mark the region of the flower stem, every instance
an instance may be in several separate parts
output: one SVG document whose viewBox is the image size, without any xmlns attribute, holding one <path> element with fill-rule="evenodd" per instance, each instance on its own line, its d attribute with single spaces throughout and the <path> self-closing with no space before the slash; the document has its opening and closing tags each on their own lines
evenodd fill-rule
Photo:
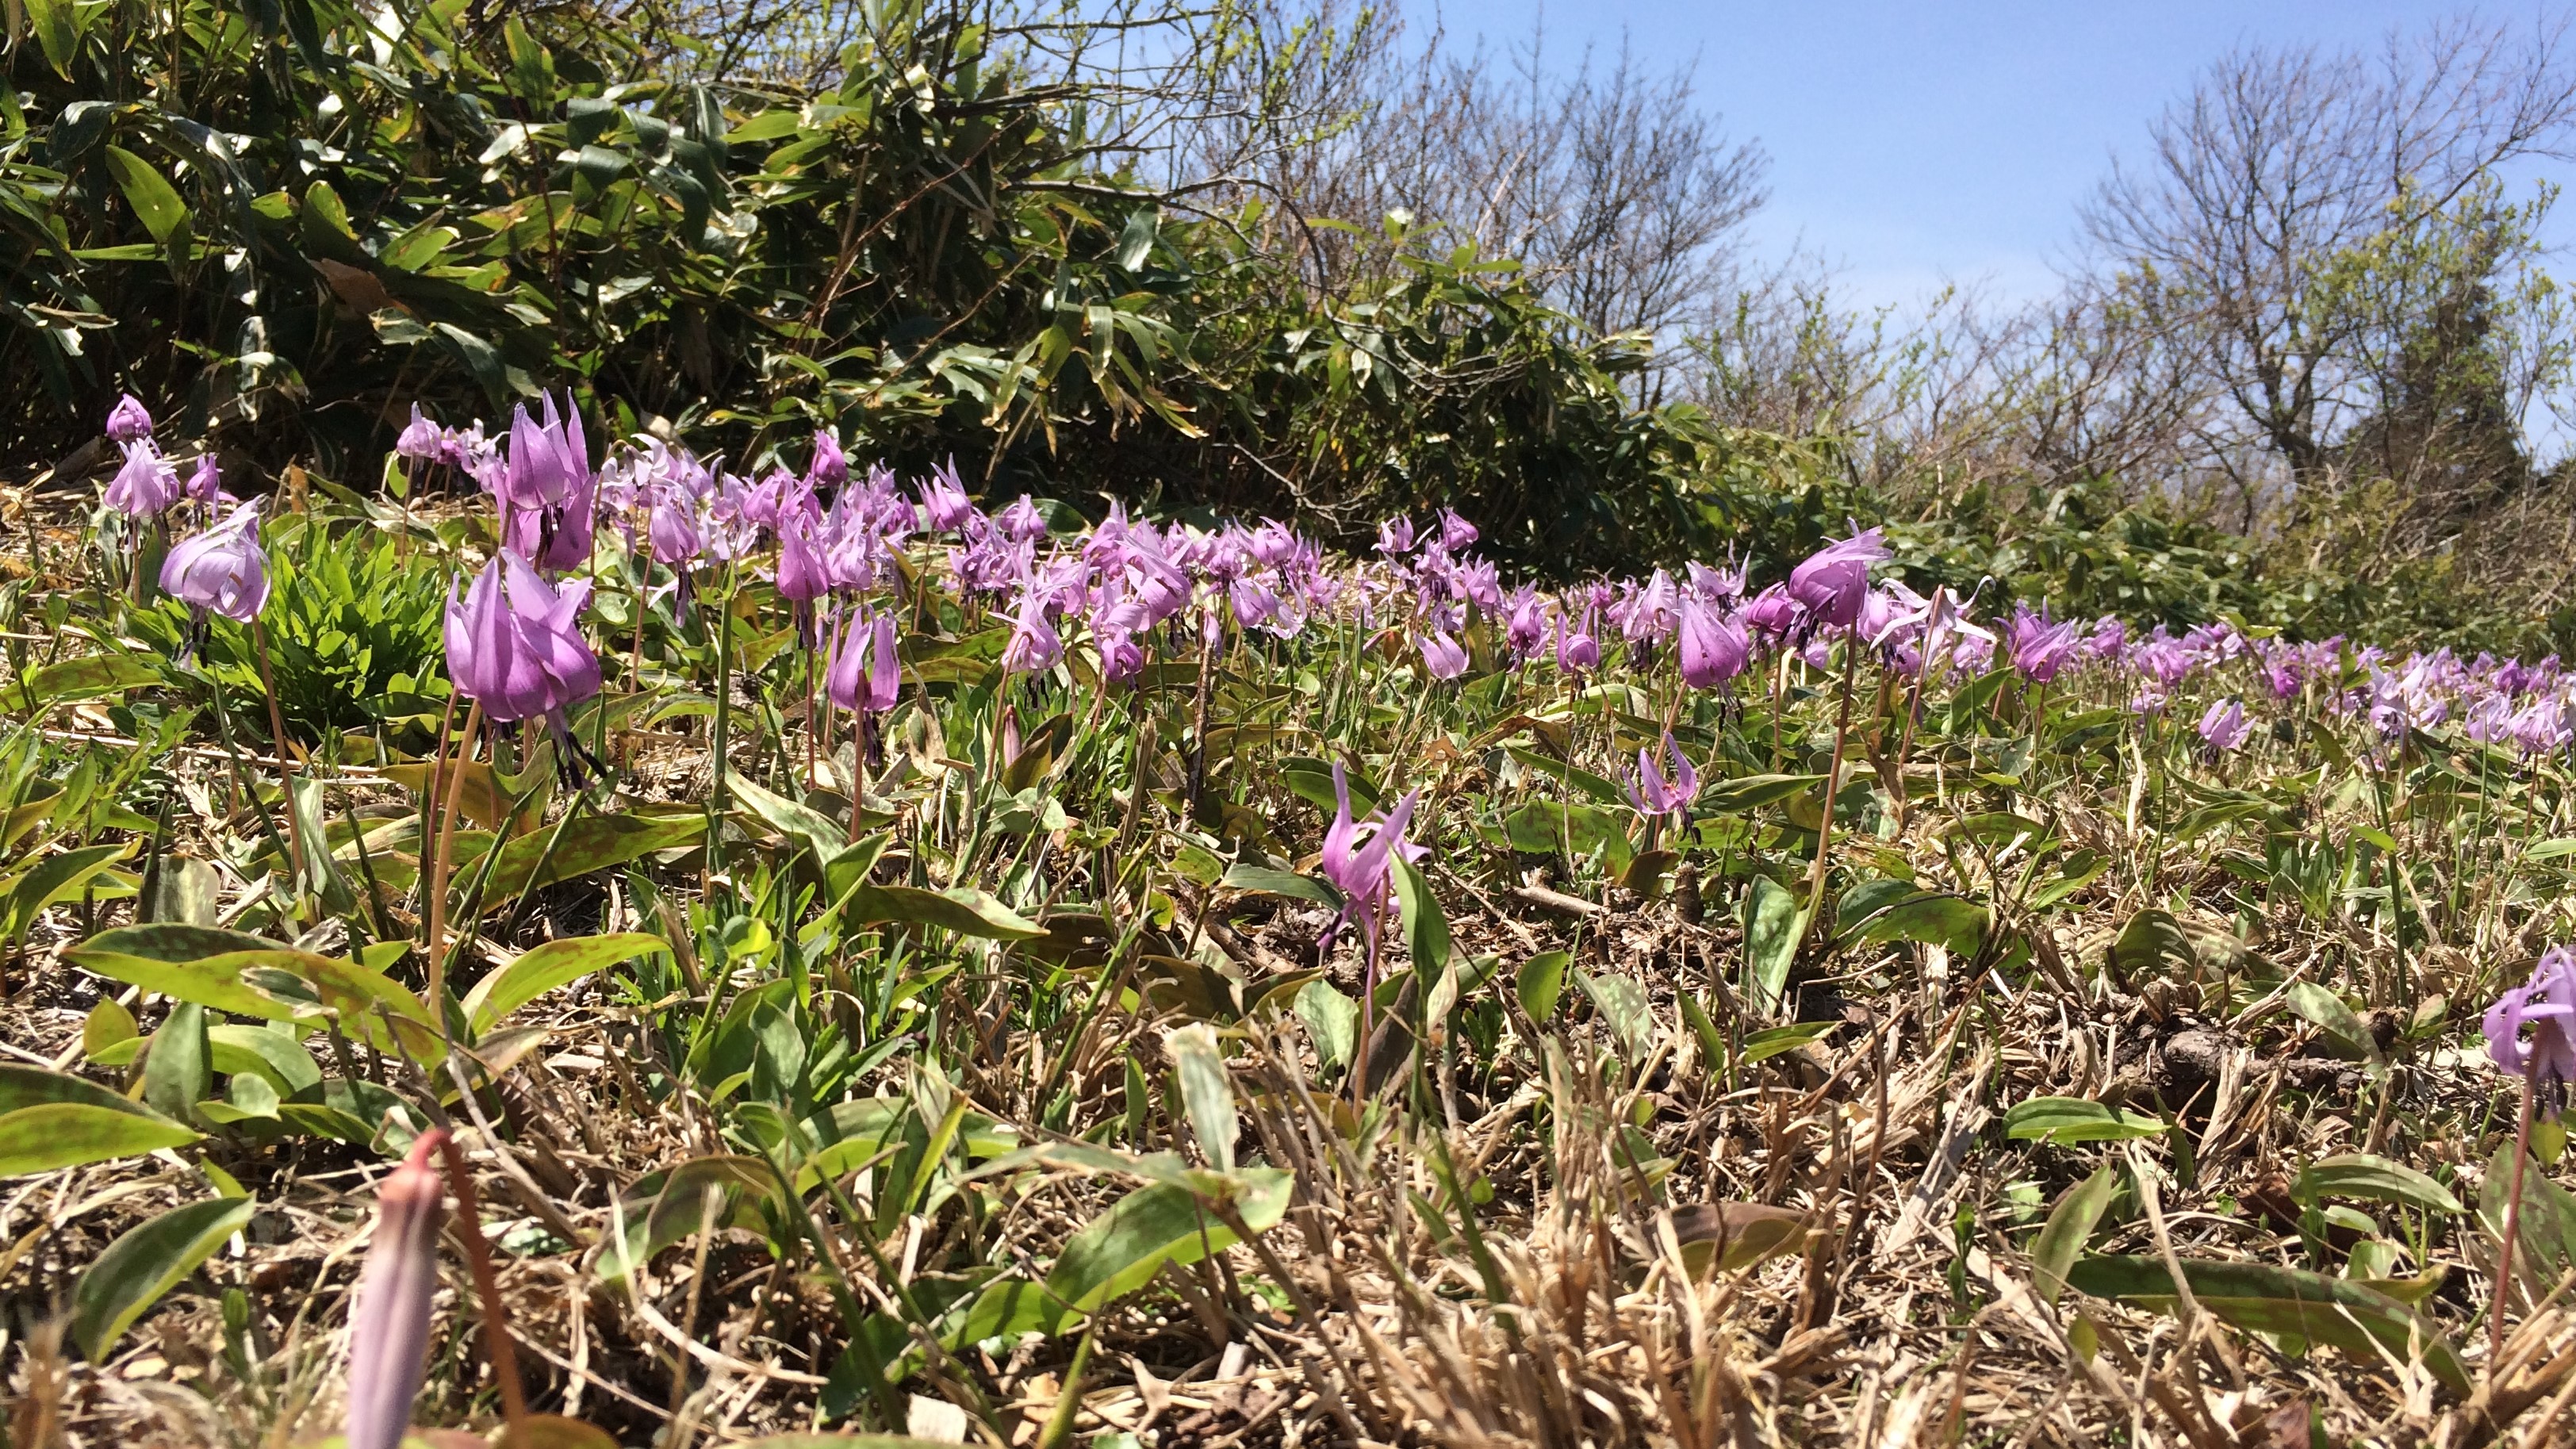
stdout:
<svg viewBox="0 0 2576 1449">
<path fill-rule="evenodd" d="M 429 884 L 427 933 L 426 994 L 433 1015 L 443 1029 L 446 1019 L 442 995 L 444 970 L 447 954 L 444 932 L 446 894 L 461 786 L 472 753 L 481 716 L 480 701 L 472 702 L 457 748 L 457 757 L 446 781 L 445 798 L 439 810 L 438 841 Z"/>
<path fill-rule="evenodd" d="M 2490 1350 L 2485 1371 L 2491 1379 L 2499 1369 L 2504 1341 L 2504 1315 L 2509 1302 L 2515 1247 L 2519 1229 L 2519 1217 L 2535 1107 L 2534 1064 L 2525 1063 L 2515 1150 L 2509 1193 L 2504 1212 L 2494 1295 L 2490 1313 Z"/>
<path fill-rule="evenodd" d="M 1838 714 L 1834 748 L 1824 790 L 1824 799 L 1818 828 L 1819 838 L 1811 875 L 1808 914 L 1811 921 L 1818 913 L 1827 877 L 1828 850 L 1841 768 L 1844 763 L 1851 716 L 1852 692 L 1859 649 L 1857 635 L 1845 640 L 1844 666 L 1840 683 Z"/>
<path fill-rule="evenodd" d="M 291 876 L 298 881 L 298 894 L 301 895 L 307 850 L 301 835 L 301 826 L 293 786 L 293 764 L 269 659 L 269 650 L 263 624 L 255 615 L 251 621 L 254 645 L 271 722 L 277 767 L 284 799 L 287 833 L 295 858 L 289 863 Z"/>
<path fill-rule="evenodd" d="M 515 1360 L 515 1346 L 506 1323 L 506 1311 L 480 1222 L 477 1194 L 464 1156 L 452 1136 L 443 1136 L 439 1144 L 451 1189 L 458 1202 L 456 1226 L 466 1252 L 480 1302 L 487 1349 L 503 1405 L 505 1425 L 503 1444 L 518 1449 L 527 1444 L 527 1407 Z"/>
</svg>

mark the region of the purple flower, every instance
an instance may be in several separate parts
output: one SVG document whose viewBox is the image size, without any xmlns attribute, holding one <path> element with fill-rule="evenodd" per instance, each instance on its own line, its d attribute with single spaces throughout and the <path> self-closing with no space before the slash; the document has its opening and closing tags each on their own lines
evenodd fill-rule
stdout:
<svg viewBox="0 0 2576 1449">
<path fill-rule="evenodd" d="M 2013 667 L 2034 683 L 2049 684 L 2075 655 L 2083 638 L 2074 622 L 2053 622 L 2044 609 L 2035 615 L 2024 605 L 2018 605 L 2008 632 Z"/>
<path fill-rule="evenodd" d="M 182 494 L 182 486 L 175 468 L 147 438 L 122 444 L 126 460 L 105 491 L 105 503 L 131 518 L 155 517 L 170 508 Z"/>
<path fill-rule="evenodd" d="M 566 572 L 587 562 L 591 552 L 597 479 L 590 465 L 579 412 L 568 403 L 560 417 L 551 393 L 542 396 L 542 420 L 532 420 L 523 405 L 515 407 L 505 458 L 497 473 L 486 477 L 501 515 L 503 547 L 552 572 Z"/>
<path fill-rule="evenodd" d="M 1695 769 L 1681 751 L 1669 731 L 1662 736 L 1663 751 L 1674 767 L 1669 781 L 1659 768 L 1654 754 L 1642 748 L 1638 753 L 1639 781 L 1626 790 L 1627 797 L 1640 814 L 1661 816 L 1686 807 L 1694 801 L 1699 789 L 1699 778 Z"/>
<path fill-rule="evenodd" d="M 243 624 L 258 616 L 268 596 L 267 560 L 258 538 L 260 499 L 242 505 L 225 521 L 176 545 L 167 555 L 160 576 L 161 589 L 199 611 L 214 613 Z"/>
<path fill-rule="evenodd" d="M 1409 517 L 1399 516 L 1381 522 L 1375 547 L 1377 552 L 1388 557 L 1396 557 L 1413 551 L 1416 543 L 1416 529 Z"/>
<path fill-rule="evenodd" d="M 1014 503 L 1004 508 L 994 519 L 996 527 L 1004 537 L 1015 543 L 1029 542 L 1047 535 L 1048 526 L 1029 495 L 1024 492 Z"/>
<path fill-rule="evenodd" d="M 837 490 L 848 482 L 849 470 L 846 455 L 831 432 L 819 429 L 814 436 L 812 456 L 806 475 L 808 486 Z"/>
<path fill-rule="evenodd" d="M 447 1138 L 444 1129 L 433 1129 L 416 1137 L 406 1160 L 378 1188 L 378 1215 L 356 1289 L 350 1324 L 350 1356 L 345 1437 L 347 1449 L 396 1449 L 410 1426 L 412 1408 L 425 1379 L 432 1299 L 438 1286 L 437 1253 L 444 1203 L 439 1176 L 428 1160 Z"/>
<path fill-rule="evenodd" d="M 1759 593 L 1745 609 L 1745 619 L 1750 626 L 1776 639 L 1788 635 L 1797 625 L 1802 607 L 1784 584 L 1773 584 Z"/>
<path fill-rule="evenodd" d="M 679 568 L 697 560 L 706 546 L 697 521 L 694 501 L 676 489 L 656 490 L 651 503 L 647 535 L 653 559 L 668 567 Z"/>
<path fill-rule="evenodd" d="M 1788 583 L 1788 594 L 1825 624 L 1847 628 L 1856 621 L 1867 592 L 1869 566 L 1892 556 L 1881 540 L 1881 530 L 1873 528 L 1829 544 L 1795 568 Z"/>
<path fill-rule="evenodd" d="M 412 403 L 409 421 L 398 436 L 394 451 L 398 456 L 421 461 L 435 461 L 442 456 L 445 435 L 439 426 L 425 416 L 417 403 Z"/>
<path fill-rule="evenodd" d="M 1589 673 L 1600 668 L 1601 654 L 1595 634 L 1597 626 L 1594 606 L 1587 605 L 1580 627 L 1570 626 L 1563 611 L 1558 614 L 1555 658 L 1559 671 L 1567 673 Z"/>
<path fill-rule="evenodd" d="M 1443 508 L 1440 517 L 1440 542 L 1443 548 L 1453 553 L 1463 550 L 1476 542 L 1480 535 L 1479 530 L 1452 509 Z"/>
<path fill-rule="evenodd" d="M 2231 698 L 2209 707 L 2197 725 L 2199 737 L 2213 753 L 2231 753 L 2241 748 L 2251 734 L 2252 727 L 2239 700 Z"/>
<path fill-rule="evenodd" d="M 1047 615 L 1042 601 L 1036 590 L 1024 588 L 1014 619 L 1013 630 L 1002 652 L 1001 662 L 1008 673 L 1037 673 L 1052 669 L 1063 656 L 1061 639 Z"/>
<path fill-rule="evenodd" d="M 106 421 L 106 435 L 119 444 L 132 444 L 149 439 L 154 429 L 154 421 L 145 406 L 130 393 L 124 393 L 111 411 Z"/>
<path fill-rule="evenodd" d="M 920 485 L 920 501 L 929 528 L 934 531 L 946 531 L 962 528 L 976 510 L 959 481 L 953 463 L 935 470 L 932 476 Z"/>
<path fill-rule="evenodd" d="M 826 692 L 832 703 L 843 709 L 882 714 L 895 704 L 900 684 L 895 622 L 890 612 L 869 617 L 855 612 L 836 642 L 826 674 Z"/>
<path fill-rule="evenodd" d="M 1420 648 L 1426 671 L 1434 678 L 1444 681 L 1458 679 L 1466 670 L 1469 663 L 1468 652 L 1445 630 L 1435 626 L 1425 631 L 1420 641 Z"/>
<path fill-rule="evenodd" d="M 211 451 L 200 455 L 183 492 L 192 502 L 209 507 L 220 501 L 229 501 L 229 496 L 222 488 L 218 461 Z"/>
<path fill-rule="evenodd" d="M 1370 957 L 1373 966 L 1376 942 L 1390 898 L 1394 857 L 1416 860 L 1427 852 L 1404 838 L 1420 791 L 1407 792 L 1392 811 L 1356 822 L 1352 819 L 1346 773 L 1337 760 L 1332 767 L 1338 811 L 1323 840 L 1320 867 L 1327 878 L 1346 895 L 1346 902 L 1332 929 L 1357 915 L 1371 944 Z"/>
<path fill-rule="evenodd" d="M 780 553 L 775 584 L 781 597 L 798 606 L 801 615 L 805 607 L 828 592 L 830 584 L 822 550 L 812 536 L 812 524 L 792 515 L 782 521 L 779 529 Z"/>
<path fill-rule="evenodd" d="M 1718 687 L 1742 672 L 1750 659 L 1750 639 L 1743 624 L 1695 594 L 1684 598 L 1679 607 L 1679 640 L 1680 670 L 1685 683 L 1696 690 Z"/>
<path fill-rule="evenodd" d="M 505 550 L 489 563 L 460 601 L 452 584 L 444 634 L 451 677 L 459 691 L 481 704 L 487 717 L 499 723 L 558 714 L 563 708 L 596 695 L 601 685 L 600 666 L 578 627 L 578 616 L 588 597 L 588 584 L 572 580 L 556 591 L 520 556 Z"/>
<path fill-rule="evenodd" d="M 2554 1108 L 2569 1081 L 2576 1078 L 2576 953 L 2562 945 L 2545 952 L 2526 985 L 2506 990 L 2484 1015 L 2483 1028 L 2492 1062 L 2504 1073 L 2527 1076 Z"/>
</svg>

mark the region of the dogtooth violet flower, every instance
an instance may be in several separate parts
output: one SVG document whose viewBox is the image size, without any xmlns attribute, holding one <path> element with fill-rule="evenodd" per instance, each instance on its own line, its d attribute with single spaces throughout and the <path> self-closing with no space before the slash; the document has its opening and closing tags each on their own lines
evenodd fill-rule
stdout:
<svg viewBox="0 0 2576 1449">
<path fill-rule="evenodd" d="M 228 519 L 174 546 L 165 558 L 159 580 L 163 591 L 183 601 L 200 613 L 218 614 L 239 623 L 250 623 L 263 609 L 269 591 L 268 564 L 258 538 L 260 499 L 241 504 Z"/>
<path fill-rule="evenodd" d="M 1434 678 L 1445 681 L 1459 678 L 1470 664 L 1467 652 L 1449 632 L 1434 626 L 1424 632 L 1419 645 L 1426 671 Z"/>
<path fill-rule="evenodd" d="M 841 709 L 879 714 L 893 708 L 900 686 L 895 619 L 889 612 L 868 616 L 854 610 L 834 645 L 827 668 L 825 686 L 829 700 Z"/>
<path fill-rule="evenodd" d="M 409 420 L 398 436 L 394 451 L 398 456 L 419 461 L 436 461 L 441 457 L 445 440 L 443 430 L 425 415 L 415 402 L 410 409 Z"/>
<path fill-rule="evenodd" d="M 1422 858 L 1428 851 L 1404 838 L 1420 791 L 1408 791 L 1391 811 L 1356 821 L 1352 817 L 1347 776 L 1338 760 L 1332 765 L 1337 811 L 1326 832 L 1321 851 L 1320 870 L 1346 896 L 1344 907 L 1326 933 L 1326 940 L 1346 921 L 1357 918 L 1373 948 L 1391 897 L 1394 861 L 1398 856 L 1410 862 Z"/>
<path fill-rule="evenodd" d="M 1699 790 L 1699 776 L 1670 733 L 1662 735 L 1663 752 L 1671 760 L 1672 772 L 1669 781 L 1659 766 L 1654 752 L 1641 748 L 1638 753 L 1639 777 L 1637 783 L 1626 790 L 1627 797 L 1641 814 L 1659 816 L 1687 807 L 1695 800 Z"/>
<path fill-rule="evenodd" d="M 2007 634 L 2014 668 L 2034 683 L 2045 684 L 2051 682 L 2075 656 L 2082 640 L 2077 623 L 2052 621 L 2044 608 L 2035 614 L 2025 605 L 2018 605 Z"/>
<path fill-rule="evenodd" d="M 1775 583 L 1762 590 L 1746 607 L 1744 617 L 1749 625 L 1776 639 L 1787 635 L 1796 627 L 1802 606 L 1791 594 L 1787 585 Z"/>
<path fill-rule="evenodd" d="M 1695 594 L 1684 597 L 1679 607 L 1679 649 L 1681 674 L 1686 684 L 1697 690 L 1720 686 L 1742 672 L 1750 659 L 1750 641 L 1744 624 Z"/>
<path fill-rule="evenodd" d="M 111 440 L 121 444 L 131 444 L 148 439 L 154 430 L 154 421 L 143 403 L 130 393 L 123 393 L 106 420 L 106 434 Z"/>
<path fill-rule="evenodd" d="M 1881 530 L 1873 528 L 1829 544 L 1798 565 L 1788 581 L 1788 594 L 1825 624 L 1847 628 L 1855 623 L 1867 593 L 1869 566 L 1892 556 L 1881 540 Z"/>
<path fill-rule="evenodd" d="M 488 718 L 503 723 L 545 716 L 559 723 L 562 709 L 596 695 L 601 687 L 601 668 L 577 624 L 590 589 L 585 581 L 568 581 L 557 591 L 521 557 L 505 549 L 486 566 L 460 600 L 452 584 L 444 633 L 451 678 L 460 692 L 480 703 Z"/>
<path fill-rule="evenodd" d="M 578 410 L 568 405 L 560 417 L 550 393 L 541 398 L 542 419 L 533 421 L 522 404 L 515 409 L 504 458 L 487 480 L 501 515 L 503 547 L 547 571 L 562 573 L 584 564 L 591 553 L 597 478 L 591 467 Z"/>
<path fill-rule="evenodd" d="M 220 469 L 215 455 L 211 451 L 200 455 L 184 489 L 185 494 L 193 503 L 209 507 L 219 502 L 233 501 L 222 487 Z"/>
<path fill-rule="evenodd" d="M 148 438 L 123 444 L 125 462 L 104 492 L 106 505 L 132 518 L 156 517 L 172 506 L 182 495 L 182 484 L 174 467 Z"/>
<path fill-rule="evenodd" d="M 2210 706 L 2198 723 L 2197 729 L 2200 739 L 2215 753 L 2228 753 L 2240 749 L 2252 733 L 2252 727 L 2239 700 L 2231 698 Z"/>
<path fill-rule="evenodd" d="M 415 1138 L 405 1161 L 379 1185 L 377 1218 L 356 1288 L 350 1326 L 350 1355 L 345 1438 L 347 1449 L 394 1449 L 408 1433 L 413 1405 L 425 1381 L 432 1300 L 438 1285 L 437 1252 L 444 1205 L 440 1179 L 429 1161 L 447 1137 L 443 1129 L 433 1129 Z"/>
<path fill-rule="evenodd" d="M 2484 1015 L 2482 1027 L 2491 1059 L 2501 1072 L 2529 1078 L 2554 1112 L 2568 1082 L 2576 1079 L 2576 953 L 2562 945 L 2545 952 L 2525 985 L 2506 990 Z"/>
</svg>

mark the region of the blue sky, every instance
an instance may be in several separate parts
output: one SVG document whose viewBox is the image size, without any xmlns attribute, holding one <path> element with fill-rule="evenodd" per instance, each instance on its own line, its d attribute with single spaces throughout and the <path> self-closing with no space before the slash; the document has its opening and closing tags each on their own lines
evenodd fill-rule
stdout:
<svg viewBox="0 0 2576 1449">
<path fill-rule="evenodd" d="M 1571 68 L 1587 42 L 1608 60 L 1625 36 L 1642 59 L 1682 64 L 1695 58 L 1700 99 L 1736 138 L 1757 138 L 1772 157 L 1772 202 L 1752 225 L 1757 248 L 1775 258 L 1801 245 L 1835 264 L 1851 301 L 1900 304 L 1920 299 L 1947 279 L 1976 284 L 1999 300 L 2045 294 L 2075 238 L 2075 211 L 2107 171 L 2114 151 L 2141 156 L 2150 119 L 2189 88 L 2198 69 L 2241 43 L 2319 43 L 2370 50 L 2395 26 L 2413 27 L 2457 12 L 2453 7 L 2354 0 L 2251 4 L 2185 0 L 2040 4 L 2021 0 L 1756 4 L 1733 0 L 1587 0 L 1583 4 L 1453 0 L 1439 11 L 1452 40 L 1522 45 L 1543 18 L 1548 68 Z M 2529 23 L 2540 10 L 2529 3 L 2481 8 L 2480 15 Z M 1415 27 L 1432 20 L 1429 0 L 1408 0 Z"/>
</svg>

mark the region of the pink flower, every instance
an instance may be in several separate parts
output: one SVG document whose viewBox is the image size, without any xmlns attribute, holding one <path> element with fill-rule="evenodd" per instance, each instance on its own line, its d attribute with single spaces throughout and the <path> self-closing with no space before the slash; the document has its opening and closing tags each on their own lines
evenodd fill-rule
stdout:
<svg viewBox="0 0 2576 1449">
<path fill-rule="evenodd" d="M 589 591 L 588 584 L 573 580 L 557 591 L 520 557 L 506 550 L 492 560 L 459 601 L 453 585 L 446 615 L 445 640 L 451 677 L 461 693 L 481 703 L 486 715 L 498 723 L 550 715 L 599 693 L 601 670 L 577 623 Z"/>
<path fill-rule="evenodd" d="M 154 421 L 145 406 L 130 393 L 123 393 L 109 415 L 106 424 L 106 433 L 111 440 L 123 444 L 131 444 L 149 439 L 154 429 Z"/>
<path fill-rule="evenodd" d="M 2554 1102 L 2568 1081 L 2576 1079 L 2576 953 L 2562 945 L 2545 952 L 2526 985 L 2505 991 L 2484 1016 L 2483 1027 L 2491 1059 L 2499 1070 L 2512 1075 L 2525 1075 Z"/>
<path fill-rule="evenodd" d="M 269 593 L 267 561 L 258 536 L 260 499 L 242 505 L 225 521 L 176 545 L 166 557 L 160 576 L 161 589 L 198 610 L 215 613 L 244 624 L 258 616 Z"/>
<path fill-rule="evenodd" d="M 1469 659 L 1465 649 L 1445 630 L 1435 627 L 1426 631 L 1419 642 L 1426 671 L 1434 678 L 1445 681 L 1457 679 L 1467 670 Z"/>
<path fill-rule="evenodd" d="M 826 692 L 832 703 L 843 709 L 882 714 L 895 704 L 900 684 L 895 622 L 891 614 L 877 614 L 872 620 L 855 612 L 837 641 L 827 669 Z"/>
<path fill-rule="evenodd" d="M 1638 752 L 1639 781 L 1625 792 L 1639 814 L 1661 816 L 1686 807 L 1695 800 L 1699 787 L 1699 778 L 1694 767 L 1680 750 L 1672 735 L 1667 731 L 1662 738 L 1664 754 L 1672 761 L 1673 772 L 1669 782 L 1659 768 L 1654 753 L 1643 749 Z"/>
<path fill-rule="evenodd" d="M 2238 699 L 2231 698 L 2211 706 L 2198 723 L 2199 738 L 2215 753 L 2228 753 L 2240 749 L 2251 735 L 2252 727 Z"/>
<path fill-rule="evenodd" d="M 351 1320 L 346 1449 L 395 1449 L 409 1429 L 412 1408 L 425 1379 L 432 1299 L 437 1287 L 437 1250 L 444 1205 L 439 1176 L 428 1160 L 447 1138 L 444 1129 L 433 1129 L 415 1138 L 406 1161 L 380 1184 L 378 1216 L 356 1290 Z"/>
<path fill-rule="evenodd" d="M 1685 596 L 1679 607 L 1679 642 L 1680 668 L 1683 679 L 1691 688 L 1702 689 L 1717 687 L 1744 671 L 1750 656 L 1750 640 L 1742 623 L 1696 595 Z"/>
<path fill-rule="evenodd" d="M 156 516 L 170 508 L 182 494 L 182 486 L 174 467 L 146 437 L 123 445 L 125 462 L 103 495 L 107 505 L 130 517 L 141 518 Z"/>
<path fill-rule="evenodd" d="M 1788 594 L 1824 623 L 1848 628 L 1856 621 L 1867 592 L 1869 566 L 1892 556 L 1882 541 L 1880 529 L 1873 528 L 1827 545 L 1794 569 L 1788 584 Z"/>
<path fill-rule="evenodd" d="M 1417 860 L 1427 852 L 1404 838 L 1420 791 L 1408 792 L 1391 812 L 1355 822 L 1352 818 L 1346 773 L 1338 760 L 1332 767 L 1338 810 L 1323 840 L 1320 867 L 1326 877 L 1348 898 L 1333 928 L 1357 915 L 1371 944 L 1370 959 L 1391 897 L 1393 859 Z"/>
</svg>

